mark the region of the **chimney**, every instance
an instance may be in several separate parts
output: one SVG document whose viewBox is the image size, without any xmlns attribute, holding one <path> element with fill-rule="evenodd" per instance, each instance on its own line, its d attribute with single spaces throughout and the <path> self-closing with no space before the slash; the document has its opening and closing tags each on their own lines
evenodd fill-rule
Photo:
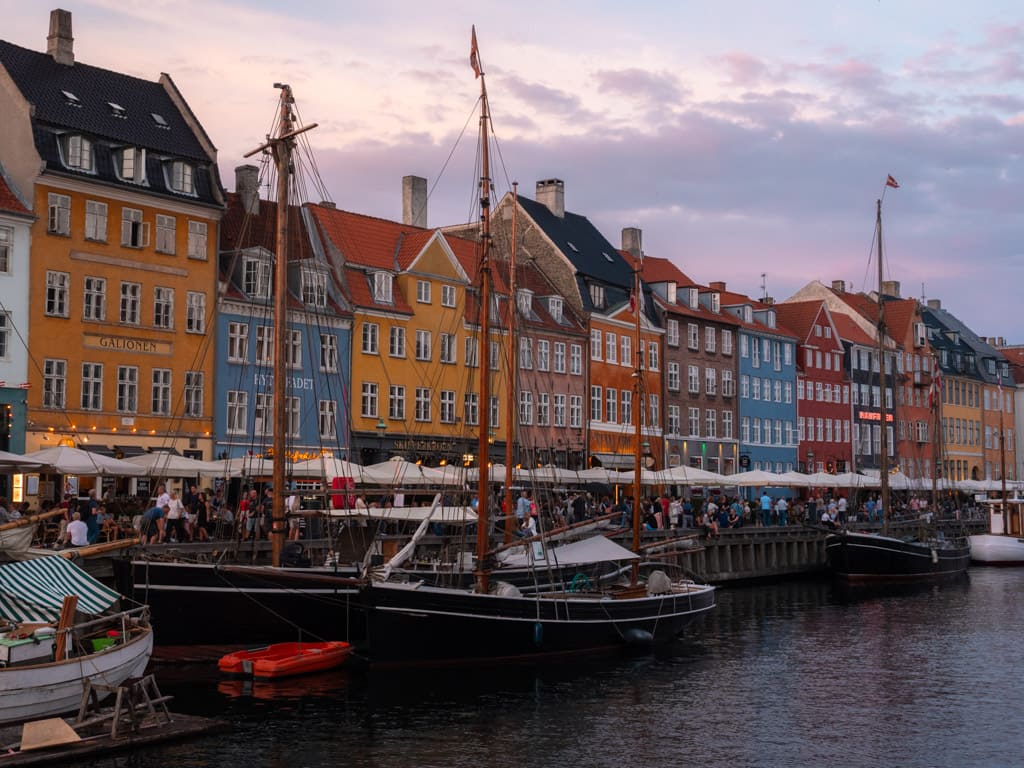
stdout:
<svg viewBox="0 0 1024 768">
<path fill-rule="evenodd" d="M 942 306 L 941 305 L 941 299 L 927 299 L 927 305 L 930 309 L 941 310 Z"/>
<path fill-rule="evenodd" d="M 1006 342 L 1005 337 L 997 337 L 997 346 L 1001 348 L 1005 347 L 1006 346 Z"/>
<path fill-rule="evenodd" d="M 766 296 L 761 299 L 761 302 L 767 306 L 773 306 L 775 303 L 774 298 L 770 296 Z"/>
<path fill-rule="evenodd" d="M 726 291 L 726 281 L 714 281 L 709 283 L 709 288 L 718 291 L 722 292 Z"/>
<path fill-rule="evenodd" d="M 642 229 L 635 227 L 627 227 L 622 229 L 621 238 L 621 249 L 630 253 L 636 260 L 642 257 Z"/>
<path fill-rule="evenodd" d="M 840 279 L 841 280 L 833 280 L 831 286 L 833 291 L 839 294 L 845 293 L 845 281 Z"/>
<path fill-rule="evenodd" d="M 259 169 L 256 165 L 247 164 L 236 167 L 235 171 L 236 181 L 236 192 L 239 196 L 245 214 L 259 215 Z"/>
<path fill-rule="evenodd" d="M 70 66 L 74 65 L 74 56 L 72 30 L 72 15 L 70 11 L 59 9 L 51 10 L 49 33 L 47 40 L 47 53 L 59 64 Z"/>
<path fill-rule="evenodd" d="M 547 207 L 557 218 L 564 218 L 565 214 L 564 193 L 564 182 L 559 179 L 549 179 L 536 182 L 536 200 Z"/>
<path fill-rule="evenodd" d="M 881 293 L 885 296 L 900 299 L 900 282 L 898 281 L 888 280 L 890 281 L 882 281 L 882 288 Z"/>
<path fill-rule="evenodd" d="M 423 228 L 427 228 L 427 182 L 425 178 L 411 175 L 402 177 L 402 224 Z"/>
</svg>

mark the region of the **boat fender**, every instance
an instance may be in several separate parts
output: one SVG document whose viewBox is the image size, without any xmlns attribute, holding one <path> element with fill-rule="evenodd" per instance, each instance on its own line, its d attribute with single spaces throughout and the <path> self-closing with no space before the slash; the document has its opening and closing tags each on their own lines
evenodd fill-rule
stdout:
<svg viewBox="0 0 1024 768">
<path fill-rule="evenodd" d="M 623 633 L 623 640 L 628 647 L 635 648 L 645 648 L 653 645 L 654 638 L 652 633 L 646 630 L 638 628 L 632 628 Z"/>
<path fill-rule="evenodd" d="M 648 575 L 647 584 L 647 591 L 649 595 L 656 595 L 665 594 L 671 591 L 672 585 L 670 577 L 662 570 L 655 570 Z"/>
<path fill-rule="evenodd" d="M 534 629 L 533 638 L 535 646 L 540 647 L 543 642 L 543 626 L 541 622 L 535 622 Z"/>
<path fill-rule="evenodd" d="M 933 564 L 937 564 L 939 562 L 939 558 L 937 550 L 933 547 L 931 550 L 931 557 Z"/>
</svg>

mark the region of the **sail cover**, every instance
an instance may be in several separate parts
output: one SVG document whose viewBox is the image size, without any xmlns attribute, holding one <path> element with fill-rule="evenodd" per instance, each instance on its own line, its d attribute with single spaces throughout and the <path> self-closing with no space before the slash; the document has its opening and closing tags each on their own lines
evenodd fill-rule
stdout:
<svg viewBox="0 0 1024 768">
<path fill-rule="evenodd" d="M 0 565 L 0 616 L 14 622 L 57 622 L 64 597 L 75 594 L 79 596 L 78 611 L 92 615 L 99 614 L 117 601 L 120 596 L 67 560 L 61 557 L 44 557 L 20 562 Z"/>
<path fill-rule="evenodd" d="M 524 554 L 521 550 L 510 550 L 500 558 L 502 563 L 507 566 L 523 566 L 545 561 L 545 554 L 551 563 L 566 566 L 579 566 L 608 561 L 638 560 L 638 555 L 603 536 L 595 536 L 583 540 L 545 549 L 540 557 L 535 557 L 532 552 Z"/>
</svg>

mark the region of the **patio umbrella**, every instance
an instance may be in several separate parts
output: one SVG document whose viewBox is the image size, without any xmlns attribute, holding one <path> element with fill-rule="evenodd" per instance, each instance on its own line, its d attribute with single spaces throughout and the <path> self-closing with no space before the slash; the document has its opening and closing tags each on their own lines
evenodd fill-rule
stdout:
<svg viewBox="0 0 1024 768">
<path fill-rule="evenodd" d="M 359 481 L 364 466 L 336 457 L 322 457 L 297 463 L 292 466 L 288 473 L 291 477 L 314 478 L 324 478 L 347 477 Z"/>
<path fill-rule="evenodd" d="M 667 484 L 696 486 L 707 485 L 728 485 L 730 476 L 724 476 L 714 472 L 697 468 L 680 465 L 659 471 L 663 482 Z"/>
<path fill-rule="evenodd" d="M 26 454 L 24 458 L 39 462 L 43 467 L 59 474 L 76 475 L 141 476 L 146 474 L 146 470 L 128 462 L 71 447 L 57 446 Z"/>
<path fill-rule="evenodd" d="M 761 470 L 753 470 L 749 471 L 730 475 L 725 478 L 725 484 L 732 486 L 733 485 L 740 487 L 787 487 L 788 484 L 780 473 L 778 474 Z"/>
<path fill-rule="evenodd" d="M 441 469 L 431 468 L 408 461 L 400 457 L 394 457 L 387 461 L 363 467 L 362 482 L 394 487 L 409 486 L 454 485 L 461 484 L 455 478 L 455 472 L 447 473 Z"/>
<path fill-rule="evenodd" d="M 210 477 L 220 476 L 223 471 L 222 464 L 217 462 L 206 462 L 186 457 L 167 451 L 155 451 L 155 452 L 134 456 L 124 460 L 145 470 L 147 474 L 156 477 L 196 477 L 200 475 Z"/>
<path fill-rule="evenodd" d="M 231 478 L 246 477 L 270 477 L 273 473 L 273 464 L 271 460 L 246 456 L 239 456 L 213 463 L 220 465 L 220 475 Z"/>
<path fill-rule="evenodd" d="M 5 472 L 15 472 L 30 471 L 41 466 L 40 462 L 29 459 L 22 455 L 4 451 L 0 451 L 0 471 Z"/>
</svg>

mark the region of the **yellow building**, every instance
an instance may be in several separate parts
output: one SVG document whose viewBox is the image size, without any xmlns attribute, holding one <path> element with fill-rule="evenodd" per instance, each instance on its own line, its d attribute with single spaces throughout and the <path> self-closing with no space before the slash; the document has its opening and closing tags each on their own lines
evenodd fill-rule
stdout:
<svg viewBox="0 0 1024 768">
<path fill-rule="evenodd" d="M 217 231 L 224 201 L 216 169 L 216 150 L 168 75 L 155 83 L 74 62 L 70 12 L 53 11 L 46 54 L 0 42 L 0 134 L 11 138 L 0 146 L 0 158 L 21 190 L 30 190 L 36 219 L 32 229 L 29 327 L 25 330 L 30 352 L 26 450 L 31 451 L 61 442 L 122 455 L 161 446 L 206 459 L 212 458 L 212 313 L 215 307 Z"/>
<path fill-rule="evenodd" d="M 472 286 L 477 284 L 477 244 L 422 227 L 341 211 L 321 205 L 309 207 L 322 237 L 325 251 L 339 270 L 354 312 L 351 369 L 351 458 L 365 465 L 397 456 L 435 466 L 439 463 L 475 463 L 478 453 L 480 413 L 478 294 Z M 502 333 L 496 328 L 491 332 L 490 439 L 496 444 L 505 439 L 505 388 L 500 370 L 505 370 Z"/>
<path fill-rule="evenodd" d="M 981 401 L 981 385 L 977 380 L 962 376 L 944 376 L 943 381 L 941 415 L 943 431 L 943 477 L 956 481 L 984 479 L 984 461 Z"/>
</svg>

